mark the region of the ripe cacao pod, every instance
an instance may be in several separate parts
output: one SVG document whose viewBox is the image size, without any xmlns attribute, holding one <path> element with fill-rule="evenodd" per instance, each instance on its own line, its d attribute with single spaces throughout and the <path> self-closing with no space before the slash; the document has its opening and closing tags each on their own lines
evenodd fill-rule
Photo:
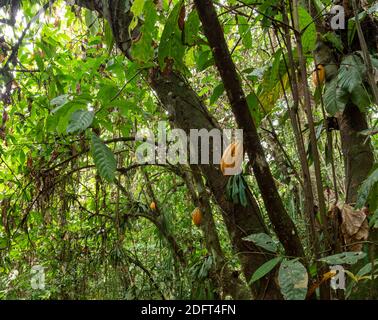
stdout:
<svg viewBox="0 0 378 320">
<path fill-rule="evenodd" d="M 155 202 L 151 202 L 150 207 L 151 210 L 155 211 L 156 209 L 156 203 Z"/>
<path fill-rule="evenodd" d="M 241 167 L 243 159 L 243 147 L 242 143 L 238 142 L 234 142 L 236 143 L 232 143 L 227 147 L 222 156 L 220 164 L 220 168 L 224 176 L 225 175 L 233 175 L 237 174 L 241 172 Z"/>
<path fill-rule="evenodd" d="M 192 219 L 193 223 L 197 226 L 200 226 L 202 222 L 202 218 L 203 218 L 201 210 L 197 207 L 193 210 L 192 215 Z"/>
<path fill-rule="evenodd" d="M 323 84 L 324 84 L 325 78 L 325 69 L 323 65 L 319 64 L 320 65 L 317 65 L 316 69 L 313 73 L 312 76 L 312 80 L 315 87 L 317 87 Z"/>
</svg>

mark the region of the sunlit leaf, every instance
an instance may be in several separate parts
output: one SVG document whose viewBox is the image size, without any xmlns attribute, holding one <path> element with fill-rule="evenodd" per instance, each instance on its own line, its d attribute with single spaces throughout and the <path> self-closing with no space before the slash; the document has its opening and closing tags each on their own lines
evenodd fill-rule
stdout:
<svg viewBox="0 0 378 320">
<path fill-rule="evenodd" d="M 68 126 L 67 127 L 67 133 L 71 133 L 84 131 L 86 129 L 92 124 L 94 116 L 94 112 L 86 110 L 76 110 L 71 116 L 71 118 Z"/>
<path fill-rule="evenodd" d="M 282 295 L 284 296 L 285 300 L 304 300 L 306 296 L 307 292 L 308 282 L 308 275 L 305 267 L 296 259 L 292 260 L 284 260 L 281 265 L 279 269 L 279 274 L 278 279 Z"/>
<path fill-rule="evenodd" d="M 272 252 L 276 252 L 277 250 L 277 245 L 270 236 L 264 233 L 260 233 L 256 234 L 253 234 L 243 238 L 243 240 L 252 242 L 256 245 L 261 247 L 267 250 Z"/>
<path fill-rule="evenodd" d="M 362 252 L 344 252 L 342 253 L 326 257 L 319 259 L 319 261 L 321 261 L 331 265 L 350 264 L 350 265 L 355 264 L 358 260 L 363 259 L 366 255 L 366 253 Z"/>
<path fill-rule="evenodd" d="M 91 140 L 91 151 L 94 162 L 101 177 L 105 179 L 110 182 L 114 181 L 115 177 L 116 165 L 116 161 L 113 152 L 104 144 L 100 138 L 93 134 Z"/>
<path fill-rule="evenodd" d="M 266 275 L 277 266 L 277 264 L 281 262 L 282 261 L 282 257 L 277 257 L 268 261 L 259 267 L 254 273 L 249 283 L 250 284 L 260 279 Z"/>
</svg>

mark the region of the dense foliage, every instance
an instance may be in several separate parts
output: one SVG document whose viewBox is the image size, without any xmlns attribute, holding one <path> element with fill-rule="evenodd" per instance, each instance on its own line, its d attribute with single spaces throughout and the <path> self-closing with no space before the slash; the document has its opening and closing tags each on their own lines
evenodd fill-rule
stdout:
<svg viewBox="0 0 378 320">
<path fill-rule="evenodd" d="M 378 145 L 378 40 L 378 5 L 372 1 L 344 1 L 345 29 L 332 29 L 332 1 L 236 0 L 203 1 L 173 0 L 66 0 L 0 0 L 0 110 L 2 114 L 0 135 L 0 299 L 329 299 L 378 298 L 378 235 L 378 168 L 376 164 Z M 135 135 L 152 130 L 156 137 L 163 127 L 168 133 L 175 129 L 243 129 L 245 152 L 242 175 L 224 176 L 222 164 L 142 164 L 137 161 L 136 148 L 142 144 Z M 335 290 L 329 287 L 334 274 L 328 267 L 341 264 L 345 269 L 346 290 Z M 43 266 L 46 287 L 35 289 L 31 286 L 33 266 Z"/>
</svg>

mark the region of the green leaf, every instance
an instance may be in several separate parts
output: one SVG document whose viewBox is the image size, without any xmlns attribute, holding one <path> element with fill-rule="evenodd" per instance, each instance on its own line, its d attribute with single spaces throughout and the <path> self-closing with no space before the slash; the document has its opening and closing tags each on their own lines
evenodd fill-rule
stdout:
<svg viewBox="0 0 378 320">
<path fill-rule="evenodd" d="M 237 175 L 235 175 L 230 177 L 227 184 L 226 189 L 226 194 L 229 201 L 231 201 L 236 204 L 240 204 L 245 207 L 249 204 L 247 199 L 245 190 L 249 187 L 241 174 Z"/>
<path fill-rule="evenodd" d="M 378 209 L 376 209 L 374 213 L 369 220 L 369 227 L 372 228 L 378 228 Z"/>
<path fill-rule="evenodd" d="M 88 27 L 91 34 L 91 35 L 95 35 L 98 31 L 99 27 L 99 21 L 97 15 L 96 16 L 92 10 L 85 10 L 85 20 L 87 27 Z"/>
<path fill-rule="evenodd" d="M 378 3 L 377 3 L 373 5 L 366 11 L 368 14 L 374 14 L 372 13 L 378 12 Z"/>
<path fill-rule="evenodd" d="M 247 187 L 246 183 L 242 175 L 239 175 L 239 197 L 240 203 L 243 207 L 247 207 L 248 203 L 245 190 Z"/>
<path fill-rule="evenodd" d="M 336 265 L 347 264 L 352 265 L 354 264 L 359 260 L 363 259 L 366 255 L 366 253 L 362 252 L 344 252 L 342 253 L 326 257 L 319 259 L 319 261 L 321 261 L 331 265 Z"/>
<path fill-rule="evenodd" d="M 359 56 L 353 54 L 344 58 L 341 63 L 338 74 L 338 84 L 342 89 L 342 90 L 347 92 L 352 93 L 356 87 L 361 86 L 363 81 L 364 75 L 366 71 L 366 68 L 362 60 Z"/>
<path fill-rule="evenodd" d="M 361 277 L 366 275 L 370 273 L 371 274 L 372 272 L 372 268 L 374 264 L 374 269 L 375 269 L 373 273 L 376 273 L 378 270 L 377 265 L 378 267 L 378 259 L 377 259 L 373 262 L 375 263 L 370 262 L 365 265 L 365 266 L 360 269 L 356 275 L 356 276 Z"/>
<path fill-rule="evenodd" d="M 378 182 L 378 166 L 376 165 L 375 164 L 375 168 L 366 180 L 364 181 L 359 190 L 358 195 L 356 206 L 356 208 L 361 208 L 366 205 L 369 199 L 369 197 L 375 186 Z"/>
<path fill-rule="evenodd" d="M 275 52 L 272 67 L 270 72 L 269 87 L 274 87 L 275 84 L 280 81 L 280 77 L 284 74 L 280 74 L 280 68 L 282 60 L 282 49 L 280 48 Z"/>
<path fill-rule="evenodd" d="M 137 41 L 133 41 L 131 49 L 132 56 L 139 62 L 143 64 L 153 60 L 155 51 L 153 44 L 154 35 L 156 32 L 155 24 L 157 20 L 157 16 L 156 7 L 152 0 L 142 0 L 145 1 L 143 8 L 144 18 L 144 22 L 140 30 L 141 36 Z"/>
<path fill-rule="evenodd" d="M 268 261 L 259 267 L 254 273 L 251 278 L 251 279 L 248 284 L 250 285 L 251 284 L 265 276 L 267 274 L 276 267 L 276 265 L 282 261 L 282 257 L 277 257 Z"/>
<path fill-rule="evenodd" d="M 264 233 L 260 233 L 256 234 L 252 234 L 242 239 L 245 241 L 250 241 L 254 243 L 254 244 L 263 248 L 271 252 L 276 252 L 277 250 L 277 246 L 276 244 L 270 236 Z"/>
<path fill-rule="evenodd" d="M 250 49 L 252 46 L 252 40 L 251 29 L 248 21 L 246 17 L 242 16 L 238 16 L 239 23 L 238 24 L 238 28 L 240 36 L 242 40 L 242 42 L 246 49 Z"/>
<path fill-rule="evenodd" d="M 8 244 L 8 240 L 4 237 L 0 237 L 0 249 L 2 250 L 6 248 Z"/>
<path fill-rule="evenodd" d="M 131 12 L 136 16 L 140 16 L 142 14 L 145 3 L 145 0 L 134 0 L 134 1 L 130 9 Z"/>
<path fill-rule="evenodd" d="M 323 34 L 323 38 L 330 43 L 340 52 L 342 53 L 343 51 L 343 44 L 341 38 L 333 32 L 327 32 L 324 36 Z"/>
<path fill-rule="evenodd" d="M 107 21 L 105 19 L 104 24 L 104 30 L 105 42 L 108 49 L 109 54 L 110 53 L 114 45 L 115 41 L 113 35 L 113 33 L 111 27 Z"/>
<path fill-rule="evenodd" d="M 192 10 L 188 17 L 188 18 L 185 24 L 185 44 L 190 45 L 190 46 L 195 45 L 196 41 L 197 41 L 200 28 L 200 21 L 199 19 L 197 10 Z"/>
<path fill-rule="evenodd" d="M 330 115 L 334 116 L 337 112 L 341 112 L 343 111 L 348 100 L 348 95 L 338 84 L 338 80 L 339 79 L 335 78 L 325 86 L 324 101 L 325 106 L 326 110 Z"/>
<path fill-rule="evenodd" d="M 238 204 L 239 202 L 239 196 L 238 198 L 239 191 L 239 187 L 238 185 L 236 176 L 235 176 L 231 178 L 232 182 L 232 199 L 235 204 Z"/>
<path fill-rule="evenodd" d="M 48 124 L 49 130 L 58 132 L 59 133 L 66 133 L 67 128 L 72 115 L 75 111 L 83 108 L 83 104 L 78 104 L 72 101 L 68 101 L 70 102 L 65 103 L 60 106 L 56 107 L 51 113 L 48 118 L 47 122 Z"/>
<path fill-rule="evenodd" d="M 372 104 L 371 99 L 368 92 L 366 91 L 365 87 L 361 84 L 356 87 L 353 90 L 351 94 L 351 99 L 354 104 L 360 109 L 360 111 L 364 113 L 368 107 Z"/>
<path fill-rule="evenodd" d="M 306 296 L 307 292 L 308 280 L 308 276 L 307 272 L 305 268 L 297 259 L 292 260 L 284 260 L 280 266 L 278 279 L 282 295 L 284 296 L 285 300 L 304 300 Z"/>
<path fill-rule="evenodd" d="M 167 64 L 167 59 L 173 60 L 175 67 L 180 70 L 185 69 L 182 61 L 184 56 L 185 51 L 185 47 L 182 41 L 182 33 L 178 25 L 178 21 L 181 8 L 184 2 L 181 0 L 176 5 L 170 14 L 165 25 L 161 38 L 160 44 L 158 50 L 158 58 L 159 64 L 161 69 L 164 70 Z"/>
<path fill-rule="evenodd" d="M 260 124 L 263 116 L 262 115 L 261 111 L 260 113 L 259 102 L 257 97 L 254 93 L 250 93 L 246 98 L 250 113 L 255 123 L 256 127 L 259 127 Z"/>
<path fill-rule="evenodd" d="M 69 96 L 68 94 L 64 94 L 54 98 L 50 101 L 50 104 L 57 107 L 52 112 L 54 113 L 58 110 L 56 109 L 62 106 L 69 101 Z"/>
<path fill-rule="evenodd" d="M 223 83 L 221 83 L 215 87 L 212 96 L 210 98 L 210 105 L 214 104 L 224 92 L 225 88 Z"/>
<path fill-rule="evenodd" d="M 348 20 L 348 45 L 351 45 L 353 41 L 355 35 L 356 29 L 355 17 L 354 16 Z M 358 14 L 358 19 L 360 22 L 367 16 L 367 12 L 365 11 L 363 11 Z"/>
<path fill-rule="evenodd" d="M 305 53 L 313 51 L 315 49 L 316 41 L 316 28 L 312 18 L 310 14 L 303 7 L 299 7 L 298 10 L 299 22 L 299 26 L 301 30 L 301 31 L 305 30 L 302 35 L 302 41 L 303 49 Z"/>
<path fill-rule="evenodd" d="M 201 72 L 205 70 L 209 67 L 215 64 L 215 61 L 212 55 L 210 50 L 206 50 L 206 51 L 201 52 L 196 60 L 197 66 L 198 71 Z"/>
<path fill-rule="evenodd" d="M 91 151 L 94 162 L 101 177 L 105 179 L 110 182 L 114 181 L 115 177 L 116 165 L 116 161 L 113 152 L 104 144 L 100 138 L 93 134 L 91 141 Z"/>
<path fill-rule="evenodd" d="M 78 131 L 81 132 L 87 129 L 92 123 L 94 118 L 94 114 L 92 111 L 84 110 L 76 110 L 71 116 L 70 122 L 69 123 L 67 127 L 67 133 L 73 133 Z"/>
</svg>

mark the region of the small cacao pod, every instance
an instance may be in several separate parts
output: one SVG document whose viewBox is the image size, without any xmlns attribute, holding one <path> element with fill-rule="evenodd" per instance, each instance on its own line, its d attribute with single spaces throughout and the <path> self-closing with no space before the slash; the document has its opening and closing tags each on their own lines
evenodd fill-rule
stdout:
<svg viewBox="0 0 378 320">
<path fill-rule="evenodd" d="M 201 225 L 202 221 L 202 214 L 201 210 L 197 207 L 193 210 L 192 215 L 192 219 L 193 223 L 197 226 Z"/>
<path fill-rule="evenodd" d="M 312 73 L 312 80 L 315 87 L 317 87 L 323 84 L 324 84 L 325 78 L 325 69 L 323 65 L 321 64 L 320 64 L 316 66 L 316 70 Z"/>
<path fill-rule="evenodd" d="M 151 202 L 150 207 L 151 210 L 155 211 L 156 209 L 156 203 L 155 202 Z"/>
</svg>

